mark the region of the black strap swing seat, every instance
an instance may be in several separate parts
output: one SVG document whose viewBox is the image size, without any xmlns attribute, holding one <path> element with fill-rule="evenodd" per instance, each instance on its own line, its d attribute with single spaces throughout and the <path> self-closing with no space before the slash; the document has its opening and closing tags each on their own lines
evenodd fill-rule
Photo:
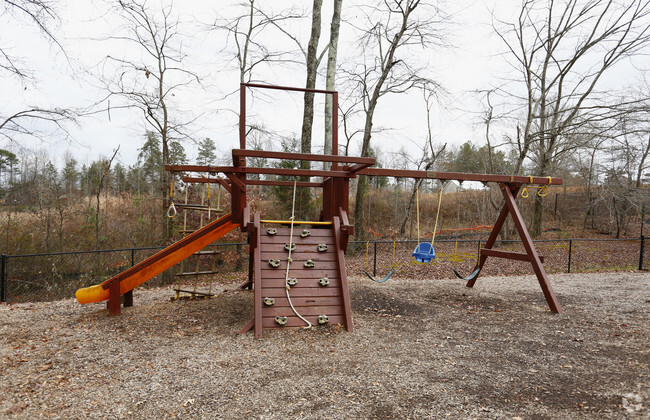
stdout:
<svg viewBox="0 0 650 420">
<path fill-rule="evenodd" d="M 473 280 L 479 276 L 477 275 L 481 272 L 481 267 L 476 267 L 475 270 L 466 277 L 464 277 L 454 268 L 452 268 L 454 274 L 460 279 L 465 281 L 469 281 Z"/>
<path fill-rule="evenodd" d="M 383 277 L 384 278 L 378 280 L 374 278 L 371 274 L 366 271 L 363 272 L 368 276 L 368 278 L 371 280 L 377 283 L 381 283 L 385 282 L 391 278 L 395 271 L 395 268 L 392 268 L 387 275 Z"/>
</svg>

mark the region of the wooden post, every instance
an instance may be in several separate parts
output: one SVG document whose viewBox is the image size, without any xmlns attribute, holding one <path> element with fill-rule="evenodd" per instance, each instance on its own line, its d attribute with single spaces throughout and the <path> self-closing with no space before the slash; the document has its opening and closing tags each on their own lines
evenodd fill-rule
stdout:
<svg viewBox="0 0 650 420">
<path fill-rule="evenodd" d="M 133 305 L 133 290 L 130 290 L 123 295 L 124 297 L 124 301 L 123 306 L 126 307 L 132 307 Z"/>
<path fill-rule="evenodd" d="M 116 316 L 120 315 L 121 311 L 120 292 L 120 281 L 111 281 L 109 288 L 109 298 L 107 302 L 107 307 L 109 311 L 109 316 Z"/>
</svg>

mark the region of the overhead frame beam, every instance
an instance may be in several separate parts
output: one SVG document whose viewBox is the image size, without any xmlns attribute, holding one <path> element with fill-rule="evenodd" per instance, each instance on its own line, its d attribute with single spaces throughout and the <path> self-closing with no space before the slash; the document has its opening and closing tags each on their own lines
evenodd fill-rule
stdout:
<svg viewBox="0 0 650 420">
<path fill-rule="evenodd" d="M 302 153 L 280 152 L 259 150 L 239 149 L 233 149 L 232 152 L 233 157 L 254 157 L 276 159 L 303 160 L 326 162 L 331 162 L 373 165 L 377 162 L 374 158 L 366 157 L 341 156 L 335 155 L 311 154 Z"/>
<path fill-rule="evenodd" d="M 409 170 L 385 169 L 379 168 L 367 168 L 357 172 L 358 175 L 379 176 L 385 176 L 402 178 L 431 179 L 465 181 L 488 182 L 550 185 L 560 185 L 563 183 L 562 178 L 558 178 L 540 177 L 534 176 L 531 183 L 531 177 L 527 176 L 513 176 L 485 174 L 477 174 L 453 172 L 442 172 Z"/>
</svg>

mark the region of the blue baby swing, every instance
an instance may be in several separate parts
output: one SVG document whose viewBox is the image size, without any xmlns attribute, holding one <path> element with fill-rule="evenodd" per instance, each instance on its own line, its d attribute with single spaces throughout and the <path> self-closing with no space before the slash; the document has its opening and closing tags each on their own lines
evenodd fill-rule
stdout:
<svg viewBox="0 0 650 420">
<path fill-rule="evenodd" d="M 434 245 L 438 221 L 440 212 L 442 196 L 444 188 L 444 183 L 443 183 L 440 190 L 435 223 L 431 242 L 419 242 L 412 254 L 412 255 L 418 263 L 431 263 L 435 258 L 435 252 Z M 416 208 L 417 222 L 418 242 L 420 239 L 420 224 L 419 201 L 419 185 L 416 189 Z"/>
</svg>

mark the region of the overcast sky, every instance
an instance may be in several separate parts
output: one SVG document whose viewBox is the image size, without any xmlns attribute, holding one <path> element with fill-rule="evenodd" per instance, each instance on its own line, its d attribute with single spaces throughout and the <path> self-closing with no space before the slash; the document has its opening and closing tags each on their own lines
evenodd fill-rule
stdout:
<svg viewBox="0 0 650 420">
<path fill-rule="evenodd" d="M 16 21 L 5 15 L 0 17 L 0 36 L 4 48 L 22 57 L 24 65 L 33 71 L 36 83 L 7 78 L 0 79 L 0 108 L 6 113 L 29 106 L 86 108 L 105 96 L 96 79 L 105 55 L 140 54 L 122 42 L 101 40 L 118 31 L 120 21 L 117 16 L 107 13 L 106 1 L 70 0 L 59 2 L 57 9 L 62 19 L 52 27 L 66 51 L 68 58 L 54 45 L 47 41 L 28 20 Z M 511 70 L 505 64 L 502 45 L 491 29 L 491 11 L 498 2 L 491 0 L 481 1 L 448 1 L 444 8 L 449 17 L 447 29 L 450 49 L 423 49 L 421 59 L 429 64 L 432 76 L 450 92 L 433 114 L 433 131 L 436 142 L 457 145 L 469 140 L 484 145 L 483 128 L 479 123 L 480 110 L 479 95 L 473 92 L 499 84 Z M 204 32 L 201 24 L 210 22 L 219 15 L 226 16 L 235 12 L 236 1 L 176 1 L 174 8 L 184 25 L 184 51 L 188 56 L 186 67 L 203 76 L 203 86 L 182 91 L 175 100 L 187 119 L 197 117 L 192 127 L 194 140 L 210 137 L 215 140 L 221 153 L 229 154 L 231 148 L 238 147 L 237 124 L 238 95 L 223 96 L 238 89 L 238 72 L 226 63 L 232 53 L 223 34 Z M 61 132 L 38 141 L 17 137 L 13 145 L 5 141 L 0 146 L 16 149 L 18 145 L 44 150 L 60 166 L 64 152 L 70 151 L 80 163 L 87 163 L 120 147 L 119 160 L 125 164 L 134 164 L 147 127 L 139 109 L 114 109 L 79 119 L 79 126 L 67 126 L 72 137 L 65 140 Z M 403 146 L 414 152 L 426 134 L 426 116 L 421 94 L 384 97 L 375 117 L 375 126 L 389 128 L 372 140 L 386 159 Z M 271 128 L 286 134 L 300 132 L 302 95 L 281 93 L 274 97 L 253 102 L 249 111 Z M 255 75 L 262 83 L 302 87 L 305 76 L 298 71 L 278 66 Z M 341 33 L 339 59 L 349 58 L 354 41 L 352 28 L 344 22 Z M 330 2 L 325 0 L 320 48 L 329 40 Z M 317 104 L 314 138 L 315 147 L 322 144 L 322 105 Z M 516 8 L 501 4 L 495 12 L 501 20 L 516 18 Z M 344 0 L 343 20 L 353 19 L 358 2 Z M 306 45 L 309 32 L 309 18 L 293 28 Z M 274 1 L 273 6 L 278 8 L 296 4 L 308 9 L 312 1 Z M 186 141 L 184 145 L 191 161 L 195 158 L 196 144 Z M 272 42 L 293 46 L 287 39 L 275 34 Z M 319 77 L 317 87 L 324 88 L 324 78 Z M 359 148 L 354 144 L 351 154 L 358 154 Z M 118 99 L 112 99 L 112 107 L 119 103 Z M 160 3 L 152 0 L 152 7 Z"/>
</svg>

